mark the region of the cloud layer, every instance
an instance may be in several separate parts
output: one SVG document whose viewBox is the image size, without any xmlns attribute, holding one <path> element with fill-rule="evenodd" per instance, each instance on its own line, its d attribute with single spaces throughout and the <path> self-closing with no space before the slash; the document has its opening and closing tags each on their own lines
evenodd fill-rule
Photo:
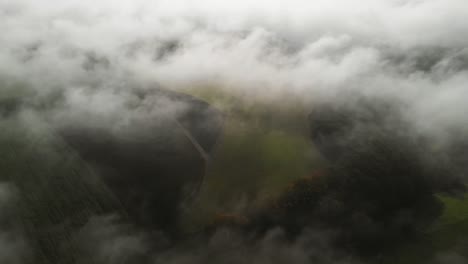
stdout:
<svg viewBox="0 0 468 264">
<path fill-rule="evenodd" d="M 144 124 L 148 118 L 176 115 L 185 105 L 153 97 L 145 99 L 138 96 L 160 88 L 179 91 L 208 87 L 250 102 L 274 102 L 279 104 L 289 98 L 313 109 L 316 104 L 326 102 L 344 104 L 351 96 L 376 97 L 400 102 L 404 109 L 403 113 L 413 129 L 448 148 L 467 141 L 465 133 L 468 128 L 466 99 L 468 95 L 468 2 L 464 0 L 321 0 L 313 1 L 297 0 L 259 1 L 173 0 L 148 1 L 142 0 L 70 0 L 64 1 L 0 0 L 0 116 L 14 108 L 17 100 L 27 109 L 26 115 L 40 113 L 54 126 L 92 122 L 108 127 L 130 127 L 132 119 Z M 252 246 L 261 253 L 256 254 L 250 251 L 243 236 L 230 239 L 218 233 L 209 239 L 208 250 L 192 247 L 165 252 L 154 260 L 172 263 L 202 263 L 218 252 L 221 256 L 237 259 L 242 263 L 272 263 L 271 253 L 279 254 L 275 264 L 291 258 L 301 263 L 310 257 L 303 248 L 310 238 L 317 244 L 316 233 L 312 232 L 288 247 L 275 240 L 281 233 L 275 233 L 260 241 L 255 240 Z M 103 252 L 103 263 L 119 263 L 115 256 L 106 256 L 107 252 L 115 253 L 120 248 L 140 254 L 146 246 L 139 234 L 121 234 L 121 225 L 103 230 L 110 220 L 97 220 L 82 229 L 92 235 L 99 233 L 104 245 L 115 245 L 117 250 L 107 247 Z M 325 254 L 314 255 L 321 261 L 336 261 L 347 263 L 348 259 Z M 243 257 L 230 252 L 237 242 L 246 253 Z M 25 251 L 22 239 L 18 238 L 11 246 Z M 0 252 L 0 256 L 14 263 L 21 260 Z M 0 244 L 9 236 L 1 233 Z"/>
</svg>

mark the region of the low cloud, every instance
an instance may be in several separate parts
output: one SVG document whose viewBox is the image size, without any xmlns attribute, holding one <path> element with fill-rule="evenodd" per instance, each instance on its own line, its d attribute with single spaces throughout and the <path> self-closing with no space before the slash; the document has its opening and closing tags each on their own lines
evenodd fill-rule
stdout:
<svg viewBox="0 0 468 264">
<path fill-rule="evenodd" d="M 69 131 L 104 131 L 102 138 L 112 138 L 127 145 L 111 142 L 106 146 L 135 154 L 120 157 L 133 157 L 136 164 L 154 152 L 145 142 L 151 140 L 161 147 L 168 143 L 180 126 L 198 131 L 193 135 L 197 141 L 208 128 L 220 133 L 223 117 L 219 110 L 173 95 L 199 88 L 208 88 L 250 103 L 272 103 L 278 107 L 289 102 L 303 106 L 307 113 L 320 109 L 321 105 L 334 105 L 350 113 L 362 107 L 361 101 L 352 98 L 389 102 L 398 109 L 405 124 L 404 129 L 391 123 L 389 130 L 421 144 L 437 163 L 442 160 L 457 170 L 457 180 L 466 177 L 466 154 L 462 146 L 468 145 L 467 130 L 468 62 L 468 2 L 461 0 L 398 0 L 306 1 L 302 0 L 276 1 L 203 1 L 169 0 L 148 1 L 72 0 L 66 1 L 0 0 L 0 115 L 3 127 L 25 126 L 31 128 L 44 125 L 73 144 Z M 190 245 L 150 252 L 147 235 L 122 224 L 114 219 L 97 216 L 77 232 L 77 240 L 102 240 L 102 247 L 82 249 L 105 263 L 124 263 L 137 260 L 159 263 L 200 263 L 229 260 L 238 263 L 306 263 L 313 259 L 320 263 L 354 263 L 348 254 L 341 255 L 332 245 L 323 246 L 320 241 L 331 239 L 329 234 L 307 230 L 293 241 L 286 242 L 287 230 L 271 229 L 257 239 L 250 239 L 249 233 L 221 230 Z M 0 230 L 0 262 L 20 264 L 28 249 L 26 240 L 9 225 L 4 232 Z M 203 125 L 189 121 L 192 103 L 203 109 L 203 118 L 209 115 L 215 116 Z M 123 191 L 119 194 L 128 199 L 126 206 L 133 205 L 134 194 Z M 215 144 L 209 140 L 194 149 L 207 151 Z M 463 261 L 461 257 L 440 257 L 442 262 Z M 139 208 L 133 213 L 148 221 Z M 153 236 L 167 242 L 164 234 Z M 443 177 L 438 177 L 436 183 L 445 184 Z M 440 190 L 430 187 L 430 196 Z M 199 165 L 190 153 L 188 160 Z M 147 191 L 145 199 L 151 199 L 151 193 Z M 181 201 L 177 198 L 174 203 L 177 208 Z M 126 170 L 132 166 L 120 163 Z M 199 172 L 203 167 L 193 165 Z M 83 146 L 78 139 L 76 147 Z"/>
</svg>

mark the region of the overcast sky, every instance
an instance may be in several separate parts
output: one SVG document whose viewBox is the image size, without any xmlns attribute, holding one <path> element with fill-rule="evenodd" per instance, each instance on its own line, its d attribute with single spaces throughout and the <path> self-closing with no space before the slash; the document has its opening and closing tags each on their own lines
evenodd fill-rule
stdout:
<svg viewBox="0 0 468 264">
<path fill-rule="evenodd" d="M 345 100 L 351 94 L 385 97 L 400 100 L 408 106 L 407 116 L 417 128 L 429 135 L 446 139 L 449 131 L 468 128 L 468 0 L 191 0 L 0 0 L 0 99 L 15 93 L 40 101 L 54 100 L 57 91 L 61 93 L 62 107 L 52 114 L 59 114 L 72 124 L 87 118 L 86 113 L 103 117 L 112 125 L 142 112 L 130 112 L 128 105 L 141 103 L 131 91 L 136 85 L 150 89 L 160 87 L 176 91 L 201 86 L 206 86 L 239 95 L 252 101 L 275 100 L 280 103 L 286 95 L 311 105 L 320 100 Z M 272 256 L 284 256 L 285 262 L 306 263 L 305 253 L 311 250 L 302 239 L 290 249 L 276 243 L 274 234 L 259 243 L 260 253 L 254 252 L 256 263 L 273 263 Z M 21 263 L 17 259 L 24 251 L 21 238 L 15 244 L 0 228 L 0 263 Z M 163 114 L 181 106 L 173 102 L 155 100 L 143 102 L 139 105 Z M 194 258 L 203 261 L 198 249 L 187 255 L 166 263 L 195 263 Z M 128 237 L 104 237 L 102 246 L 114 239 L 118 245 L 124 245 Z M 109 234 L 119 233 L 106 221 L 95 229 L 110 228 Z M 0 196 L 10 197 L 9 187 L 0 186 Z M 216 251 L 219 241 L 215 237 L 207 249 Z M 106 247 L 121 254 L 119 247 Z M 228 243 L 239 244 L 238 240 L 229 238 Z M 246 257 L 236 253 L 231 259 Z"/>
<path fill-rule="evenodd" d="M 54 89 L 64 89 L 72 101 L 84 90 L 94 87 L 100 102 L 118 101 L 114 91 L 131 85 L 159 86 L 175 90 L 191 86 L 208 85 L 233 93 L 241 92 L 256 100 L 279 98 L 285 94 L 309 100 L 340 95 L 344 92 L 376 94 L 401 98 L 412 107 L 411 117 L 428 127 L 428 118 L 437 123 L 437 127 L 464 126 L 468 121 L 463 118 L 468 109 L 465 99 L 468 95 L 468 33 L 468 2 L 463 0 L 330 0 L 302 1 L 298 0 L 258 1 L 173 0 L 161 1 L 127 0 L 114 1 L 108 0 L 0 0 L 0 79 L 5 83 L 27 82 L 38 94 L 46 94 Z"/>
</svg>

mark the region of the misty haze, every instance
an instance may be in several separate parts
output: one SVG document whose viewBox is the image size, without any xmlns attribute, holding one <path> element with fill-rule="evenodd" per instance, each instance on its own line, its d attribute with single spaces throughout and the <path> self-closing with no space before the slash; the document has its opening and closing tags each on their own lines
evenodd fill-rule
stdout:
<svg viewBox="0 0 468 264">
<path fill-rule="evenodd" d="M 468 264 L 468 0 L 248 0 L 226 1 L 204 0 L 0 0 L 0 264 L 401 264 Z"/>
</svg>

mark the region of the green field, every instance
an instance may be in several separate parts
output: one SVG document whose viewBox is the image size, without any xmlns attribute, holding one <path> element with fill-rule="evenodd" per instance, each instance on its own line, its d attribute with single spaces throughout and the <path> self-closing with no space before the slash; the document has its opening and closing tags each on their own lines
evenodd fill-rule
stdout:
<svg viewBox="0 0 468 264">
<path fill-rule="evenodd" d="M 445 255 L 459 255 L 464 257 L 468 257 L 468 242 L 466 239 L 468 236 L 468 195 L 460 199 L 440 195 L 439 197 L 444 205 L 444 212 L 428 232 L 416 241 L 408 243 L 401 248 L 392 256 L 382 263 L 399 263 L 403 264 L 418 263 L 433 263 L 434 259 L 441 258 Z"/>
<path fill-rule="evenodd" d="M 279 106 L 272 104 L 243 104 L 233 96 L 224 97 L 218 93 L 212 94 L 205 90 L 196 90 L 191 93 L 213 103 L 228 113 L 224 136 L 221 140 L 215 153 L 213 163 L 206 178 L 204 187 L 201 193 L 199 209 L 205 210 L 205 216 L 218 212 L 227 213 L 235 209 L 242 210 L 248 205 L 242 204 L 229 203 L 229 197 L 234 201 L 239 201 L 239 196 L 243 195 L 245 201 L 261 202 L 278 194 L 283 188 L 296 179 L 307 175 L 322 168 L 325 162 L 321 157 L 308 137 L 305 116 L 310 109 L 300 104 L 291 104 L 295 107 Z M 410 241 L 396 251 L 376 261 L 378 263 L 400 263 L 404 264 L 429 263 L 433 262 L 440 256 L 447 254 L 453 254 L 468 255 L 468 241 L 465 241 L 468 236 L 468 195 L 460 198 L 455 198 L 442 195 L 437 195 L 444 205 L 444 212 L 428 231 L 421 237 L 415 241 Z"/>
<path fill-rule="evenodd" d="M 214 215 L 221 213 L 241 213 L 253 206 L 257 206 L 275 197 L 292 182 L 322 169 L 326 163 L 315 148 L 308 136 L 308 126 L 305 120 L 309 109 L 291 99 L 287 104 L 244 102 L 239 98 L 197 89 L 189 91 L 191 94 L 206 100 L 221 109 L 225 114 L 224 132 L 212 155 L 202 187 L 197 197 L 185 209 L 182 223 L 187 232 L 193 232 L 201 228 L 212 220 Z M 0 164 L 2 180 L 14 182 L 23 196 L 19 204 L 20 212 L 17 219 L 24 224 L 28 238 L 33 238 L 37 251 L 44 251 L 43 259 L 53 258 L 65 248 L 73 246 L 72 232 L 78 226 L 82 225 L 90 215 L 111 210 L 121 210 L 118 202 L 100 182 L 80 159 L 48 130 L 46 125 L 40 124 L 34 127 L 26 127 L 15 120 L 3 119 L 0 125 L 0 145 L 2 149 Z M 376 262 L 381 263 L 431 263 L 438 255 L 448 253 L 466 254 L 468 247 L 465 240 L 468 235 L 468 196 L 458 199 L 441 195 L 439 196 L 445 207 L 444 212 L 432 228 L 416 241 L 412 241 Z M 73 256 L 61 256 L 65 264 Z M 39 229 L 50 230 L 39 233 Z"/>
</svg>

